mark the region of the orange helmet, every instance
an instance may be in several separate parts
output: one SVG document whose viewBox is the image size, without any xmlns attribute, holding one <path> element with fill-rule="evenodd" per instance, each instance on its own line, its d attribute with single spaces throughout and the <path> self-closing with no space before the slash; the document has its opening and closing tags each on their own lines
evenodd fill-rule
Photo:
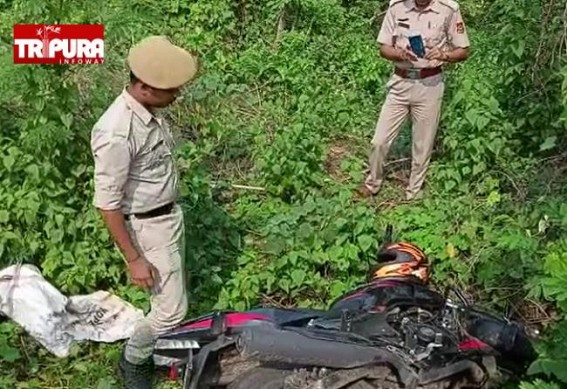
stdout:
<svg viewBox="0 0 567 389">
<path fill-rule="evenodd" d="M 384 246 L 380 251 L 377 256 L 379 264 L 373 269 L 370 275 L 370 281 L 380 279 L 393 277 L 398 278 L 414 278 L 426 284 L 429 280 L 429 266 L 427 258 L 423 251 L 415 245 L 405 242 L 391 243 Z"/>
</svg>

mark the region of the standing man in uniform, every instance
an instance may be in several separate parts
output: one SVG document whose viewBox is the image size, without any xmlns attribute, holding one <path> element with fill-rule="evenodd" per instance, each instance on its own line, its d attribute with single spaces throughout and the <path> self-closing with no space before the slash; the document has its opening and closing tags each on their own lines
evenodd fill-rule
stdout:
<svg viewBox="0 0 567 389">
<path fill-rule="evenodd" d="M 372 151 L 369 161 L 370 172 L 365 181 L 363 190 L 368 195 L 378 194 L 384 179 L 383 166 L 390 148 L 407 117 L 411 114 L 412 126 L 412 163 L 411 174 L 406 192 L 406 200 L 412 200 L 420 195 L 429 163 L 437 131 L 445 85 L 441 66 L 446 63 L 454 63 L 466 60 L 468 56 L 469 41 L 458 3 L 453 0 L 391 0 L 377 39 L 381 56 L 393 62 L 394 66 L 394 73 L 386 86 L 388 93 L 379 118 L 372 141 Z M 421 34 L 425 47 L 425 57 L 419 58 L 411 51 L 408 37 Z"/>
<path fill-rule="evenodd" d="M 178 178 L 173 156 L 174 141 L 168 123 L 157 111 L 174 102 L 182 86 L 193 79 L 197 72 L 197 60 L 189 53 L 162 36 L 152 36 L 144 39 L 129 51 L 130 83 L 105 111 L 93 128 L 91 142 L 94 164 L 94 204 L 99 209 L 114 240 L 122 252 L 132 281 L 138 286 L 151 291 L 151 311 L 136 327 L 124 350 L 118 367 L 127 389 L 150 389 L 153 384 L 153 349 L 156 337 L 178 325 L 185 317 L 188 308 L 184 272 L 184 221 L 181 208 L 176 202 L 178 191 Z"/>
</svg>

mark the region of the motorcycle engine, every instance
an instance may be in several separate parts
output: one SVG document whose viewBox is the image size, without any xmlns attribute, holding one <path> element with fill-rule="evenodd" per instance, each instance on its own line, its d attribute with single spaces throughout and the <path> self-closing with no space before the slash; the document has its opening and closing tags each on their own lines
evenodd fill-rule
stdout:
<svg viewBox="0 0 567 389">
<path fill-rule="evenodd" d="M 438 334 L 435 330 L 435 329 L 430 326 L 424 325 L 420 325 L 422 326 L 418 326 L 416 332 L 415 336 L 417 337 L 418 343 L 422 345 L 426 345 L 435 341 Z"/>
<path fill-rule="evenodd" d="M 397 312 L 392 312 L 393 316 L 389 318 L 393 327 L 396 327 L 403 339 L 401 344 L 414 362 L 422 361 L 430 358 L 434 353 L 436 349 L 440 349 L 450 342 L 444 329 L 439 325 L 437 315 L 418 307 L 412 307 L 403 311 L 396 309 Z"/>
</svg>

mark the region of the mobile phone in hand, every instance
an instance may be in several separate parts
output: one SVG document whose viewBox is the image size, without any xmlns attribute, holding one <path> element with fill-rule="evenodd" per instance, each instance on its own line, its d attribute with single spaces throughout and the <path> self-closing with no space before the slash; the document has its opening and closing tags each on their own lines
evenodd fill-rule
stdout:
<svg viewBox="0 0 567 389">
<path fill-rule="evenodd" d="M 425 56 L 425 47 L 423 39 L 421 35 L 417 34 L 416 35 L 412 35 L 408 37 L 409 41 L 411 50 L 415 53 L 417 57 L 422 58 Z"/>
</svg>

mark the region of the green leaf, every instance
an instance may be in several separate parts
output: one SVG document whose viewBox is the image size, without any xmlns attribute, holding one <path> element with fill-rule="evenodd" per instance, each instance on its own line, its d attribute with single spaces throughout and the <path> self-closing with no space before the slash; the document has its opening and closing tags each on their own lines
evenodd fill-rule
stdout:
<svg viewBox="0 0 567 389">
<path fill-rule="evenodd" d="M 287 293 L 289 293 L 290 289 L 290 282 L 287 278 L 283 278 L 279 280 L 278 285 L 281 289 Z"/>
<path fill-rule="evenodd" d="M 482 162 L 475 164 L 473 167 L 473 175 L 476 176 L 486 170 L 486 166 L 484 162 Z"/>
<path fill-rule="evenodd" d="M 346 292 L 346 286 L 343 282 L 339 281 L 334 281 L 336 282 L 333 282 L 330 289 L 331 299 L 334 299 Z"/>
<path fill-rule="evenodd" d="M 6 361 L 7 362 L 12 363 L 18 360 L 21 356 L 19 350 L 6 344 L 0 344 L 0 359 L 2 359 Z"/>
<path fill-rule="evenodd" d="M 302 223 L 298 230 L 296 235 L 298 238 L 305 239 L 309 237 L 313 234 L 313 228 L 307 223 Z"/>
<path fill-rule="evenodd" d="M 525 40 L 522 39 L 517 41 L 517 45 L 512 44 L 510 45 L 509 46 L 517 57 L 520 58 L 521 58 L 525 48 Z"/>
<path fill-rule="evenodd" d="M 61 114 L 60 117 L 62 124 L 66 127 L 64 128 L 70 129 L 73 122 L 73 115 L 69 113 L 65 114 Z"/>
<path fill-rule="evenodd" d="M 8 155 L 3 158 L 3 164 L 7 171 L 11 171 L 11 170 L 15 163 L 15 159 L 13 155 Z"/>
<path fill-rule="evenodd" d="M 294 287 L 302 286 L 304 282 L 306 277 L 306 273 L 304 270 L 296 269 L 292 271 L 291 276 L 292 281 Z"/>
<path fill-rule="evenodd" d="M 57 214 L 55 217 L 56 224 L 59 226 L 62 226 L 64 222 L 64 216 L 60 214 Z"/>
<path fill-rule="evenodd" d="M 357 238 L 358 243 L 360 247 L 363 251 L 366 251 L 370 249 L 374 243 L 374 239 L 371 236 L 367 235 L 362 235 Z"/>
<path fill-rule="evenodd" d="M 545 139 L 545 140 L 540 146 L 539 150 L 542 151 L 548 150 L 554 148 L 556 145 L 557 136 L 552 136 Z"/>
<path fill-rule="evenodd" d="M 487 204 L 491 206 L 492 206 L 500 202 L 501 200 L 501 194 L 496 191 L 491 191 L 487 198 Z"/>
<path fill-rule="evenodd" d="M 491 120 L 484 116 L 479 116 L 478 118 L 477 116 L 476 126 L 479 130 L 483 130 L 488 124 L 490 121 Z"/>
<path fill-rule="evenodd" d="M 563 382 L 567 383 L 567 360 L 560 360 L 540 359 L 535 362 L 530 366 L 528 370 L 528 374 L 533 375 L 540 374 L 542 373 L 546 375 L 553 375 Z"/>
<path fill-rule="evenodd" d="M 78 362 L 73 365 L 73 369 L 83 373 L 86 373 L 89 369 L 86 363 L 82 362 Z"/>
<path fill-rule="evenodd" d="M 20 238 L 17 234 L 11 231 L 3 231 L 2 234 L 3 239 L 6 240 L 19 240 Z"/>
<path fill-rule="evenodd" d="M 446 191 L 450 191 L 451 189 L 455 188 L 457 184 L 456 183 L 454 180 L 449 180 L 445 181 L 445 189 Z"/>
<path fill-rule="evenodd" d="M 475 126 L 477 122 L 478 115 L 476 111 L 472 110 L 470 110 L 465 113 L 466 120 L 467 119 L 471 125 Z"/>
<path fill-rule="evenodd" d="M 32 165 L 27 166 L 25 170 L 27 174 L 31 176 L 35 182 L 36 181 L 39 180 L 40 176 L 40 173 L 39 168 L 36 164 L 32 164 Z"/>
<path fill-rule="evenodd" d="M 97 384 L 96 389 L 112 389 L 116 387 L 117 382 L 113 379 L 109 377 L 100 378 Z"/>
<path fill-rule="evenodd" d="M 348 221 L 346 219 L 342 218 L 338 217 L 340 218 L 336 218 L 334 222 L 334 226 L 338 229 L 342 228 L 343 226 L 347 225 Z"/>
</svg>

